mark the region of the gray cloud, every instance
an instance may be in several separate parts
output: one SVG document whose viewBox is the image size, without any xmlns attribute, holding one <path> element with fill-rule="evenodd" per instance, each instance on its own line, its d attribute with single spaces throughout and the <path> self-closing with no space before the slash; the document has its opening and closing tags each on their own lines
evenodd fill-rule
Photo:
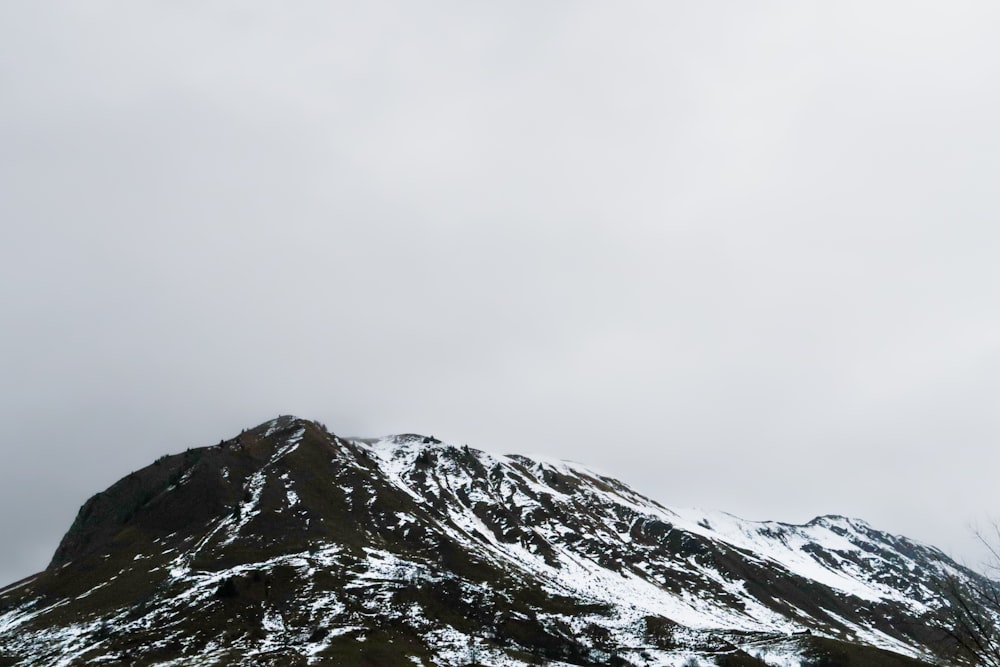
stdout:
<svg viewBox="0 0 1000 667">
<path fill-rule="evenodd" d="M 668 505 L 718 507 L 749 518 L 802 521 L 826 512 L 855 515 L 975 561 L 966 526 L 993 511 L 999 425 L 990 401 L 1000 390 L 999 232 L 993 178 L 1000 164 L 997 9 L 989 3 L 880 3 L 713 5 L 507 3 L 486 9 L 462 3 L 271 6 L 270 4 L 22 3 L 0 7 L 0 299 L 4 320 L 0 373 L 6 458 L 0 470 L 0 580 L 9 581 L 42 567 L 84 498 L 164 453 L 211 442 L 283 412 L 318 418 L 343 435 L 420 431 L 487 449 L 571 458 L 611 473 Z"/>
</svg>

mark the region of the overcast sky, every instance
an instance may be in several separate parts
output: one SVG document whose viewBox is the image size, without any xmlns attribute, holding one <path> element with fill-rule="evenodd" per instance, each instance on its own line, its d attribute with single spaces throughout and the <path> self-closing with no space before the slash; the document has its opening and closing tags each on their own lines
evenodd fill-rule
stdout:
<svg viewBox="0 0 1000 667">
<path fill-rule="evenodd" d="M 572 459 L 613 475 L 669 506 L 722 509 L 746 518 L 802 522 L 823 513 L 846 514 L 935 545 L 976 565 L 969 525 L 996 515 L 1000 396 L 1000 4 L 993 2 L 295 2 L 11 2 L 0 3 L 0 376 L 0 585 L 41 570 L 85 499 L 162 454 L 214 443 L 284 412 L 319 420 L 341 436 L 419 432 L 490 451 Z"/>
</svg>

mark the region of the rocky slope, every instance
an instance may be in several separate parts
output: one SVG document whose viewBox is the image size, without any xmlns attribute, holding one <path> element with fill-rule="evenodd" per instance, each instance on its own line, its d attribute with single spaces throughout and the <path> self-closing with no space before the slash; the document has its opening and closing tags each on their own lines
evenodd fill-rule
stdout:
<svg viewBox="0 0 1000 667">
<path fill-rule="evenodd" d="M 942 646 L 942 604 L 934 584 L 939 577 L 976 578 L 936 549 L 880 532 L 858 520 L 827 515 L 801 526 L 743 521 L 729 515 L 672 511 L 616 482 L 574 465 L 494 455 L 412 434 L 370 441 L 339 438 L 314 422 L 283 416 L 220 444 L 164 457 L 87 501 L 44 572 L 0 590 L 0 665 L 536 665 L 917 665 L 934 663 Z"/>
</svg>

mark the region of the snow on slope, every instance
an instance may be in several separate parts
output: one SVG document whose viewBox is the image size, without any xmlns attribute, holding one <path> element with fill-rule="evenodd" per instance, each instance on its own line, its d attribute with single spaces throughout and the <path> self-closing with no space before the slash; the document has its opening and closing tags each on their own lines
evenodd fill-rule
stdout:
<svg viewBox="0 0 1000 667">
<path fill-rule="evenodd" d="M 445 510 L 449 520 L 439 527 L 471 549 L 483 550 L 498 561 L 512 563 L 556 593 L 607 604 L 618 610 L 619 633 L 633 634 L 638 620 L 649 614 L 666 617 L 687 628 L 702 630 L 719 629 L 740 632 L 788 634 L 805 630 L 815 618 L 806 613 L 797 621 L 767 605 L 746 591 L 745 582 L 729 577 L 692 557 L 681 563 L 663 558 L 633 563 L 626 569 L 610 569 L 590 555 L 570 547 L 559 550 L 553 563 L 525 544 L 500 541 L 473 509 L 477 503 L 499 503 L 523 516 L 531 516 L 530 530 L 547 543 L 565 545 L 566 523 L 546 522 L 544 513 L 535 512 L 544 504 L 565 505 L 564 517 L 600 508 L 603 514 L 591 534 L 604 544 L 626 549 L 634 545 L 630 532 L 619 524 L 622 514 L 633 514 L 632 522 L 659 521 L 679 531 L 732 547 L 759 564 L 822 585 L 864 602 L 897 604 L 918 615 L 933 611 L 934 593 L 924 583 L 905 591 L 872 577 L 873 572 L 911 573 L 923 567 L 923 561 L 900 553 L 869 535 L 875 531 L 861 521 L 827 516 L 802 526 L 746 521 L 725 513 L 693 510 L 673 511 L 579 465 L 562 462 L 546 463 L 464 449 L 496 482 L 485 486 L 469 466 L 439 456 L 433 481 L 414 479 L 419 457 L 433 450 L 443 454 L 459 448 L 423 439 L 388 437 L 369 444 L 387 478 L 411 496 L 422 500 L 435 495 L 450 498 Z M 855 639 L 913 656 L 922 655 L 921 649 L 868 625 L 860 625 L 829 611 L 825 615 L 847 628 Z M 672 591 L 655 575 L 680 569 L 716 586 L 710 595 L 700 595 L 696 587 Z M 564 493 L 544 481 L 547 471 L 580 481 L 582 489 L 574 494 Z M 587 496 L 586 507 L 580 508 L 579 495 Z"/>
</svg>

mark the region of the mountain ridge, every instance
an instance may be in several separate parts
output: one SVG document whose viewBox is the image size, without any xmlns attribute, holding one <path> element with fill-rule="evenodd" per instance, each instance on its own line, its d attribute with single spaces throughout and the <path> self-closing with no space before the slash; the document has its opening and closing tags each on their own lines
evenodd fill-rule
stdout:
<svg viewBox="0 0 1000 667">
<path fill-rule="evenodd" d="M 262 664 L 272 656 L 283 664 L 437 664 L 670 665 L 711 660 L 750 665 L 803 665 L 824 641 L 844 652 L 893 651 L 901 665 L 939 659 L 945 609 L 932 584 L 935 576 L 977 577 L 933 547 L 876 530 L 864 521 L 826 514 L 802 525 L 741 520 L 727 513 L 669 509 L 612 479 L 575 464 L 496 455 L 415 434 L 370 438 L 338 438 L 319 423 L 284 415 L 215 445 L 171 455 L 127 476 L 85 502 L 45 571 L 0 590 L 0 655 L 7 664 L 96 664 L 114 659 L 137 665 Z"/>
</svg>

